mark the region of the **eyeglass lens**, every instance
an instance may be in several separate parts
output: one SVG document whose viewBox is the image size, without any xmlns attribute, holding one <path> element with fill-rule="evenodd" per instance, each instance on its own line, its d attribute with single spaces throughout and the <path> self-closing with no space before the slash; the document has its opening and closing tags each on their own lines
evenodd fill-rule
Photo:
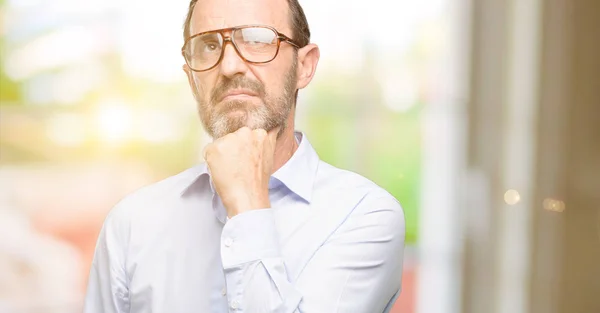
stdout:
<svg viewBox="0 0 600 313">
<path fill-rule="evenodd" d="M 249 62 L 259 63 L 271 61 L 276 55 L 278 48 L 278 34 L 269 28 L 259 27 L 248 27 L 236 29 L 231 33 L 231 38 L 241 56 Z M 224 44 L 224 39 L 222 34 L 218 32 L 213 32 L 194 37 L 186 43 L 185 52 L 185 56 L 190 67 L 195 70 L 205 70 L 214 66 L 220 60 Z"/>
</svg>

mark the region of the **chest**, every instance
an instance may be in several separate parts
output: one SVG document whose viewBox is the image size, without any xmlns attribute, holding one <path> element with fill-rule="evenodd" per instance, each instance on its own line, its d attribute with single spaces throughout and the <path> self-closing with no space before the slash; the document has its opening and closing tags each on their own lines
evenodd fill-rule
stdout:
<svg viewBox="0 0 600 313">
<path fill-rule="evenodd" d="M 173 313 L 196 312 L 228 312 L 225 275 L 221 261 L 221 235 L 224 225 L 216 216 L 212 210 L 193 209 L 194 211 L 183 210 L 179 213 L 161 217 L 155 221 L 154 227 L 146 227 L 132 236 L 135 243 L 130 249 L 127 263 L 128 281 L 131 312 L 164 312 Z M 290 202 L 286 203 L 275 203 L 276 219 L 280 245 L 284 260 L 290 260 L 290 266 L 295 266 L 293 260 L 302 259 L 302 255 L 312 253 L 293 243 L 299 238 L 306 237 L 309 232 L 306 223 L 308 209 L 300 204 Z"/>
</svg>

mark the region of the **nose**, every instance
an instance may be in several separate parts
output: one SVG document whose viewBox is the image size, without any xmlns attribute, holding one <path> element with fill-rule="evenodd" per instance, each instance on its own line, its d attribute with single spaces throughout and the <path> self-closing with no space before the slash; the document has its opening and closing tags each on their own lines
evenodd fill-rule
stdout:
<svg viewBox="0 0 600 313">
<path fill-rule="evenodd" d="M 242 58 L 236 50 L 233 43 L 229 40 L 224 42 L 224 48 L 223 55 L 220 66 L 220 70 L 223 75 L 229 78 L 231 78 L 239 74 L 244 74 L 248 70 L 248 66 L 244 59 Z"/>
</svg>

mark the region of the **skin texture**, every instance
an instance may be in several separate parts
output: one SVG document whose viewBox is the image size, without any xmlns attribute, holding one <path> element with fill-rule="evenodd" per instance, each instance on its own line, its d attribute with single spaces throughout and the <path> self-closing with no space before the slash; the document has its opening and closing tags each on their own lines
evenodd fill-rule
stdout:
<svg viewBox="0 0 600 313">
<path fill-rule="evenodd" d="M 236 52 L 231 44 L 226 45 L 222 62 L 210 71 L 194 72 L 184 65 L 190 86 L 198 105 L 199 114 L 205 129 L 214 140 L 204 148 L 204 154 L 216 191 L 221 198 L 229 217 L 251 210 L 269 208 L 268 185 L 270 175 L 288 161 L 298 147 L 294 138 L 295 91 L 306 87 L 313 78 L 319 58 L 319 48 L 313 43 L 297 50 L 287 43 L 282 43 L 277 57 L 267 64 L 251 64 L 244 61 Z M 195 6 L 190 26 L 191 34 L 211 30 L 251 24 L 268 25 L 289 36 L 292 32 L 287 1 L 283 0 L 201 0 Z"/>
</svg>

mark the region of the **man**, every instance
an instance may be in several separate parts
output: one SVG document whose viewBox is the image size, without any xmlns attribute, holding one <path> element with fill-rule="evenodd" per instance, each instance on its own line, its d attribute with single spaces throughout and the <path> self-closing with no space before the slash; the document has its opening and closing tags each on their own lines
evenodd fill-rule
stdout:
<svg viewBox="0 0 600 313">
<path fill-rule="evenodd" d="M 389 193 L 357 174 L 339 169 L 320 161 L 304 134 L 294 131 L 294 116 L 297 91 L 307 86 L 313 77 L 319 58 L 319 48 L 310 42 L 309 29 L 302 9 L 296 0 L 192 0 L 185 25 L 184 66 L 205 129 L 215 140 L 203 149 L 206 163 L 144 188 L 125 198 L 109 214 L 100 234 L 91 271 L 84 311 L 88 313 L 141 312 L 277 312 L 286 313 L 348 312 L 357 313 L 388 312 L 399 294 L 405 229 L 402 208 Z"/>
</svg>

